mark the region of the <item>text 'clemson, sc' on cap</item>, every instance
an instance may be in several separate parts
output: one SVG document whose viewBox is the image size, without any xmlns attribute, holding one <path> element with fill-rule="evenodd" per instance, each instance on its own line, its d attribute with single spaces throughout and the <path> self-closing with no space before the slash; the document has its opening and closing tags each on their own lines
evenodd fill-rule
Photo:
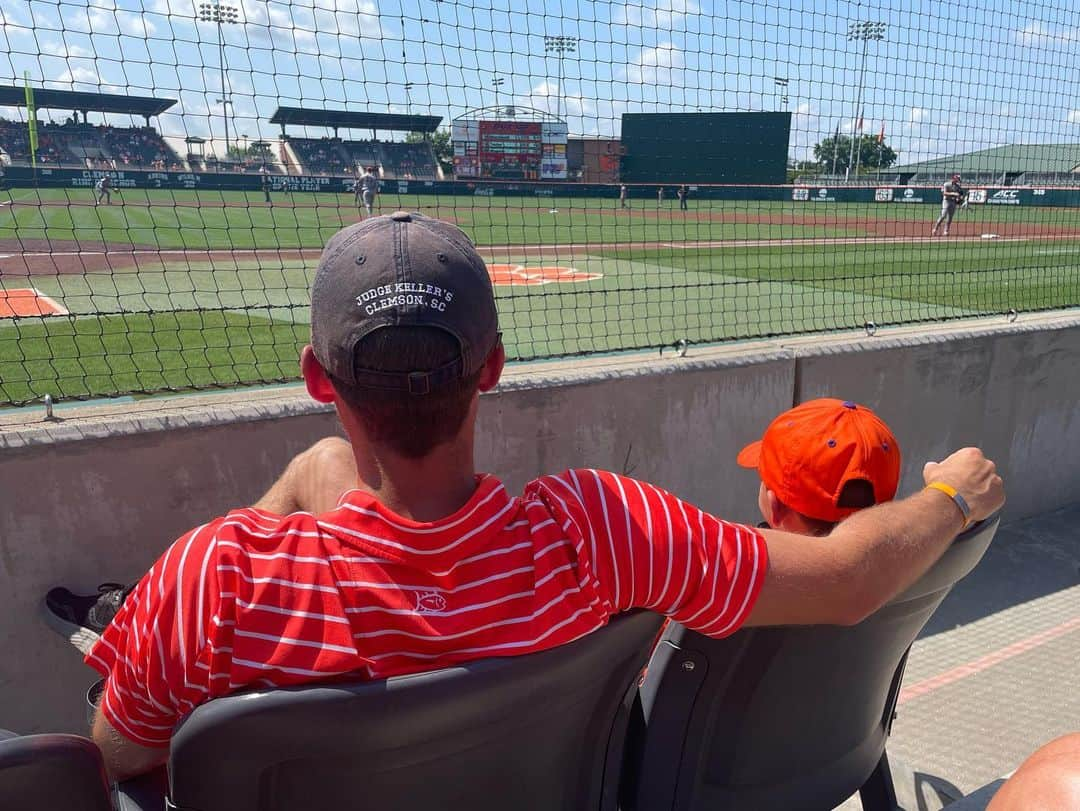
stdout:
<svg viewBox="0 0 1080 811">
<path fill-rule="evenodd" d="M 400 211 L 391 215 L 372 218 L 341 230 L 330 239 L 321 255 L 311 293 L 312 347 L 317 360 L 332 378 L 364 387 L 425 394 L 455 380 L 470 376 L 482 366 L 499 339 L 498 322 L 491 280 L 484 263 L 468 236 L 455 226 L 419 214 Z M 361 367 L 356 351 L 359 341 L 376 329 L 415 326 L 440 328 L 457 339 L 461 354 L 439 368 L 404 371 L 390 371 Z"/>
<path fill-rule="evenodd" d="M 839 502 L 846 484 L 861 479 L 872 485 L 875 504 L 893 500 L 899 481 L 901 461 L 899 444 L 887 425 L 869 409 L 849 401 L 822 398 L 809 401 L 781 414 L 769 425 L 761 439 L 746 446 L 737 457 L 738 465 L 758 470 L 763 483 L 787 506 L 808 517 L 828 522 L 838 522 L 859 508 L 840 506 Z"/>
</svg>

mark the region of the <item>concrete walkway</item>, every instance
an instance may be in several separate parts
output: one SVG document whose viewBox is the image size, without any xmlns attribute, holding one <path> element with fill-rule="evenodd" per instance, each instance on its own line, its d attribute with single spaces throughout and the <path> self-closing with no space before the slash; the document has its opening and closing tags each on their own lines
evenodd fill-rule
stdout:
<svg viewBox="0 0 1080 811">
<path fill-rule="evenodd" d="M 1034 749 L 1063 734 L 1080 729 L 1080 507 L 1080 504 L 1002 528 L 978 568 L 954 589 L 916 642 L 908 662 L 898 713 L 888 747 L 890 757 L 900 762 L 897 777 L 898 798 L 907 811 L 933 811 L 949 799 L 967 795 L 1013 771 Z M 965 811 L 984 808 L 993 792 L 985 790 L 962 806 Z M 846 811 L 861 807 L 854 798 L 841 806 Z"/>
</svg>

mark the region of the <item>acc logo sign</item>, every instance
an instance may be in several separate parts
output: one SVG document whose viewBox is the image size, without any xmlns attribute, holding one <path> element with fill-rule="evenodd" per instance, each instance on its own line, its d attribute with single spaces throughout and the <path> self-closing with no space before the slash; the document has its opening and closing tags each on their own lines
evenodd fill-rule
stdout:
<svg viewBox="0 0 1080 811">
<path fill-rule="evenodd" d="M 488 271 L 494 286 L 513 286 L 540 285 L 552 283 L 567 283 L 592 281 L 602 278 L 603 274 L 598 272 L 583 272 L 571 267 L 555 266 L 528 267 L 512 264 L 488 264 Z"/>
<path fill-rule="evenodd" d="M 987 204 L 997 204 L 1018 205 L 1022 202 L 1019 198 L 1020 189 L 1001 189 L 989 197 L 986 201 Z"/>
<path fill-rule="evenodd" d="M 913 197 L 914 195 L 914 190 L 910 188 L 908 188 L 904 190 L 904 197 L 909 198 Z"/>
</svg>

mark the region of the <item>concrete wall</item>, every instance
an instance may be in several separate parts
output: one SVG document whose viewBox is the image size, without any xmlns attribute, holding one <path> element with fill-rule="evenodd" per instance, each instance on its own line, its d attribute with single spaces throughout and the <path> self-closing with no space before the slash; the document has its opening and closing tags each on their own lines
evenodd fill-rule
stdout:
<svg viewBox="0 0 1080 811">
<path fill-rule="evenodd" d="M 1009 484 L 1009 516 L 1024 517 L 1080 500 L 1080 420 L 1074 418 L 1080 390 L 1080 316 L 1036 316 L 1021 325 L 949 324 L 929 334 L 925 327 L 885 331 L 874 337 L 842 335 L 694 350 L 685 358 L 637 355 L 513 367 L 496 392 L 482 399 L 478 444 L 478 467 L 500 474 L 513 490 L 538 474 L 577 465 L 610 468 L 648 479 L 730 519 L 756 521 L 756 477 L 733 464 L 739 447 L 758 436 L 774 415 L 799 400 L 831 394 L 874 406 L 899 434 L 905 457 L 904 488 L 917 488 L 922 463 L 968 443 L 983 446 L 999 462 Z M 54 584 L 91 592 L 100 580 L 135 580 L 175 536 L 207 518 L 257 498 L 294 453 L 338 429 L 333 414 L 308 400 L 298 386 L 60 411 L 61 422 L 41 423 L 41 411 L 0 413 L 0 633 L 0 726 L 22 731 L 79 730 L 83 727 L 82 691 L 96 678 L 70 646 L 46 629 L 38 617 L 41 595 Z"/>
</svg>

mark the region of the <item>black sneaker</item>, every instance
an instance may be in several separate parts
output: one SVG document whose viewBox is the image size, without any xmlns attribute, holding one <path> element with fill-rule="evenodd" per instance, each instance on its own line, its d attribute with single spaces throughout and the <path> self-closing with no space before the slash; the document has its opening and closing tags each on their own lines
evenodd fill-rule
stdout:
<svg viewBox="0 0 1080 811">
<path fill-rule="evenodd" d="M 44 602 L 44 617 L 47 623 L 85 655 L 97 641 L 103 631 L 116 615 L 128 594 L 135 587 L 114 583 L 104 583 L 98 587 L 98 594 L 86 596 L 77 595 L 62 587 L 54 588 L 47 593 Z"/>
</svg>

